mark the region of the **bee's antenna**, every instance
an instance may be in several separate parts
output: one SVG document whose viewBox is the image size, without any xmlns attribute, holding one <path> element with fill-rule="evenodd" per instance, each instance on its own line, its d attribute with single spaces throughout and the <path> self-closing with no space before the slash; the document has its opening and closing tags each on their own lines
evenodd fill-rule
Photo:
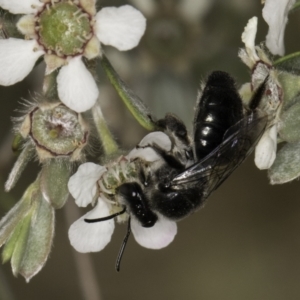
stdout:
<svg viewBox="0 0 300 300">
<path fill-rule="evenodd" d="M 109 216 L 95 219 L 84 219 L 85 222 L 90 223 L 100 222 L 112 219 L 117 216 L 122 214 L 125 213 L 126 209 L 126 207 L 123 207 L 125 208 L 121 211 L 114 214 L 110 215 Z"/>
<path fill-rule="evenodd" d="M 131 233 L 131 227 L 130 222 L 131 224 L 131 220 L 129 217 L 128 222 L 127 232 L 124 238 L 120 249 L 118 255 L 116 262 L 115 268 L 118 273 L 120 270 L 120 265 L 123 254 L 128 240 Z"/>
</svg>

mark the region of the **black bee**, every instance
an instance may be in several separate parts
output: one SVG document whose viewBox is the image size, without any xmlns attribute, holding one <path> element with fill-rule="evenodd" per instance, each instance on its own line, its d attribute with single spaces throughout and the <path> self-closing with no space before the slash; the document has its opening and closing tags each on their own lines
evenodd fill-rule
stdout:
<svg viewBox="0 0 300 300">
<path fill-rule="evenodd" d="M 162 158 L 165 163 L 145 176 L 143 168 L 141 172 L 142 181 L 147 184 L 140 185 L 136 182 L 126 183 L 119 187 L 119 193 L 126 199 L 131 210 L 145 227 L 153 226 L 155 222 L 155 210 L 173 220 L 178 220 L 190 214 L 203 204 L 212 191 L 218 188 L 225 179 L 240 165 L 253 150 L 266 128 L 268 121 L 267 115 L 258 109 L 259 100 L 264 92 L 264 84 L 255 93 L 249 108 L 244 109 L 241 99 L 236 89 L 234 80 L 225 72 L 215 71 L 209 77 L 205 87 L 196 107 L 194 122 L 193 143 L 189 143 L 188 133 L 184 124 L 172 115 L 167 115 L 165 119 L 158 121 L 158 125 L 173 139 L 178 139 L 181 144 L 179 147 L 185 147 L 186 161 L 191 160 L 195 162 L 188 167 L 178 158 L 162 150 L 154 144 L 150 145 Z M 131 198 L 131 194 L 138 195 L 139 200 Z"/>
<path fill-rule="evenodd" d="M 166 151 L 162 149 L 154 142 L 148 145 L 143 145 L 143 148 L 151 147 L 161 158 L 160 163 L 150 167 L 140 165 L 136 180 L 131 180 L 120 185 L 117 189 L 116 195 L 125 204 L 125 208 L 119 213 L 105 218 L 86 220 L 88 222 L 104 221 L 126 211 L 134 215 L 144 227 L 152 227 L 157 221 L 157 213 L 173 220 L 180 220 L 201 207 L 210 194 L 220 186 L 228 177 L 251 153 L 268 125 L 268 116 L 257 107 L 265 91 L 265 81 L 257 90 L 251 100 L 249 107 L 244 107 L 236 88 L 234 80 L 226 72 L 214 71 L 209 77 L 196 105 L 193 127 L 193 134 L 191 140 L 184 123 L 170 113 L 163 119 L 158 121 L 157 125 L 170 137 L 173 147 L 172 151 Z M 120 260 L 127 240 L 130 233 L 130 224 L 117 261 L 117 271 L 120 266 Z"/>
</svg>

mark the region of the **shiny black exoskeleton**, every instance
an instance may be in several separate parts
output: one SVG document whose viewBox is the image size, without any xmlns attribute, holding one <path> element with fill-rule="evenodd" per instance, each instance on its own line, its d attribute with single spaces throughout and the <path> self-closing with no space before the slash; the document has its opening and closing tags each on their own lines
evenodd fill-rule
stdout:
<svg viewBox="0 0 300 300">
<path fill-rule="evenodd" d="M 193 126 L 194 130 L 194 147 L 197 160 L 200 160 L 210 153 L 222 143 L 225 132 L 243 118 L 243 106 L 239 95 L 236 89 L 234 80 L 230 76 L 223 72 L 215 72 L 210 75 L 200 98 L 197 104 Z"/>
<path fill-rule="evenodd" d="M 178 220 L 190 214 L 200 207 L 210 194 L 214 190 L 237 168 L 252 151 L 267 126 L 267 116 L 256 108 L 264 92 L 264 84 L 257 90 L 251 102 L 256 107 L 244 108 L 240 97 L 236 89 L 234 80 L 225 72 L 218 71 L 212 73 L 209 77 L 201 95 L 197 103 L 194 120 L 193 142 L 189 143 L 185 126 L 179 121 L 169 115 L 158 123 L 171 138 L 175 136 L 186 149 L 185 154 L 193 159 L 194 163 L 189 167 L 183 164 L 179 159 L 160 149 L 155 144 L 150 146 L 161 156 L 164 163 L 157 169 L 153 171 L 150 177 L 139 181 L 148 183 L 140 186 L 142 202 L 138 203 L 129 196 L 124 198 L 135 215 L 132 205 L 147 207 L 149 211 L 145 211 L 143 216 L 136 215 L 141 224 L 145 224 L 145 217 L 149 212 L 149 218 L 153 219 L 152 213 L 157 212 L 166 217 L 174 220 Z"/>
<path fill-rule="evenodd" d="M 151 147 L 160 157 L 160 163 L 152 166 L 140 164 L 140 169 L 136 181 L 124 183 L 118 187 L 116 196 L 124 207 L 122 211 L 108 217 L 85 221 L 90 222 L 104 221 L 127 211 L 138 220 L 143 227 L 150 227 L 154 226 L 160 215 L 173 220 L 180 220 L 197 210 L 214 190 L 218 188 L 221 184 L 251 153 L 267 127 L 268 119 L 267 115 L 257 108 L 265 90 L 265 82 L 257 89 L 248 107 L 244 107 L 235 86 L 234 80 L 225 72 L 217 71 L 210 75 L 196 105 L 193 127 L 192 142 L 189 137 L 185 125 L 178 118 L 170 114 L 156 123 L 169 137 L 174 151 L 167 151 L 161 148 L 154 142 L 143 147 Z M 118 256 L 116 270 L 120 269 L 120 262 L 130 231 L 130 221 L 127 233 Z"/>
</svg>

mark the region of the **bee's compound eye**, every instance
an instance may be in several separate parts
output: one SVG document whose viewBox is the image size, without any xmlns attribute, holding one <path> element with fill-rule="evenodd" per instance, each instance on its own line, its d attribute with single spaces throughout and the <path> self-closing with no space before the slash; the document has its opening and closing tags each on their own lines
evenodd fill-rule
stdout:
<svg viewBox="0 0 300 300">
<path fill-rule="evenodd" d="M 127 206 L 128 205 L 130 209 L 130 213 L 135 216 L 143 227 L 153 227 L 157 220 L 157 216 L 151 209 L 149 205 L 148 200 L 145 195 L 141 187 L 138 183 L 134 182 L 129 183 L 124 183 L 118 188 L 118 192 L 120 196 L 122 196 Z"/>
</svg>

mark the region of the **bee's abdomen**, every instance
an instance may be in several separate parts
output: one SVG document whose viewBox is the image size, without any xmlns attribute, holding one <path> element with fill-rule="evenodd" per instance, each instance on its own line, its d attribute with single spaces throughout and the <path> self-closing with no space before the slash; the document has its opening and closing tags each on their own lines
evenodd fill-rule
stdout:
<svg viewBox="0 0 300 300">
<path fill-rule="evenodd" d="M 239 95 L 236 90 L 234 81 L 226 72 L 216 71 L 209 76 L 206 86 L 197 105 L 194 122 L 194 135 L 195 153 L 198 160 L 200 160 L 216 148 L 223 140 L 225 132 L 232 126 L 242 119 L 243 115 L 243 111 L 242 102 Z"/>
</svg>

